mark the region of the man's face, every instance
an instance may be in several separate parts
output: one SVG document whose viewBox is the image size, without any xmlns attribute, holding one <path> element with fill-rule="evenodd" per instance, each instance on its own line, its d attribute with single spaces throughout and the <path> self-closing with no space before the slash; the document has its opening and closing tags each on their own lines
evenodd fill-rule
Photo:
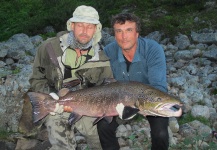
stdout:
<svg viewBox="0 0 217 150">
<path fill-rule="evenodd" d="M 136 50 L 136 45 L 139 34 L 136 30 L 136 24 L 135 22 L 131 22 L 127 21 L 123 24 L 114 24 L 114 26 L 115 38 L 118 44 L 122 49 L 123 50 L 130 50 L 135 48 Z"/>
<path fill-rule="evenodd" d="M 84 44 L 88 43 L 93 37 L 94 34 L 96 30 L 96 25 L 94 24 L 79 22 L 75 22 L 77 23 L 72 23 L 72 29 L 74 33 L 75 38 L 80 42 L 78 43 Z"/>
</svg>

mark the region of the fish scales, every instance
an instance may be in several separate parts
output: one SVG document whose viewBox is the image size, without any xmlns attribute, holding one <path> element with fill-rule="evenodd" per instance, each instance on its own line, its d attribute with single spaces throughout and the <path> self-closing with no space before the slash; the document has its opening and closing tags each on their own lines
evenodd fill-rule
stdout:
<svg viewBox="0 0 217 150">
<path fill-rule="evenodd" d="M 61 105 L 68 106 L 72 109 L 73 113 L 79 114 L 81 116 L 86 115 L 84 116 L 97 117 L 103 117 L 118 116 L 116 109 L 117 104 L 121 103 L 125 106 L 129 106 L 130 107 L 140 109 L 139 113 L 145 115 L 154 115 L 167 117 L 174 116 L 180 116 L 182 111 L 178 108 L 177 112 L 169 109 L 175 105 L 181 106 L 180 100 L 168 94 L 154 88 L 148 85 L 142 84 L 144 83 L 129 81 L 131 82 L 119 82 L 111 83 L 106 85 L 100 86 L 74 91 L 70 91 L 64 96 L 59 98 L 58 103 Z M 45 94 L 33 92 L 29 92 L 29 96 L 33 107 L 33 112 L 35 108 L 35 112 L 36 111 L 40 114 L 44 114 L 43 109 L 39 110 L 40 107 L 36 105 L 44 105 L 42 106 L 48 110 L 45 111 L 49 112 L 53 111 L 55 107 L 55 104 L 51 96 Z M 45 117 L 41 115 L 36 116 L 35 114 L 35 122 Z"/>
<path fill-rule="evenodd" d="M 107 115 L 113 115 L 112 111 L 116 113 L 115 108 L 115 107 L 120 101 L 124 104 L 128 105 L 132 105 L 136 102 L 133 99 L 133 95 L 129 93 L 129 89 L 133 90 L 130 88 L 125 88 L 121 89 L 120 90 L 118 86 L 111 86 L 111 88 L 108 84 L 108 86 L 103 86 L 99 88 L 98 87 L 88 88 L 90 89 L 81 90 L 73 92 L 70 93 L 61 98 L 59 101 L 60 104 L 64 104 L 66 102 L 65 99 L 66 99 L 71 102 L 72 102 L 73 99 L 74 105 L 73 103 L 72 109 L 80 114 L 85 115 L 96 115 L 100 116 L 106 113 L 107 111 Z M 68 97 L 72 98 L 70 99 L 66 98 Z M 61 102 L 63 101 L 64 103 Z"/>
</svg>

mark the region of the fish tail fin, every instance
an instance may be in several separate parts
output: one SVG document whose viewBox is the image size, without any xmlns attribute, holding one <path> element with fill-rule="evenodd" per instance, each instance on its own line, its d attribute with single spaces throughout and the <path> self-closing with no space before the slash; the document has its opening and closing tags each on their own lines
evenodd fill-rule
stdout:
<svg viewBox="0 0 217 150">
<path fill-rule="evenodd" d="M 31 92 L 28 92 L 27 95 L 29 96 L 32 107 L 33 111 L 32 109 L 33 117 L 33 122 L 35 123 L 37 122 L 48 115 L 49 113 L 49 112 L 44 105 L 43 100 L 50 95 L 42 93 Z"/>
</svg>

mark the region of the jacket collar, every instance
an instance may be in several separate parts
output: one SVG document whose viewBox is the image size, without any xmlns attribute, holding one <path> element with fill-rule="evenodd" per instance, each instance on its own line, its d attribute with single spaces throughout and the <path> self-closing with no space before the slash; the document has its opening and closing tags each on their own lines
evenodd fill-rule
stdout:
<svg viewBox="0 0 217 150">
<path fill-rule="evenodd" d="M 96 44 L 93 46 L 92 47 L 90 51 L 91 51 L 91 55 L 94 56 L 88 61 L 98 61 L 99 59 L 99 54 L 98 54 L 100 50 L 100 48 L 98 44 Z M 68 32 L 67 34 L 65 34 L 61 36 L 60 36 L 59 40 L 60 38 L 60 46 L 63 52 L 69 47 L 69 45 L 67 41 L 69 34 Z M 93 50 L 93 54 L 92 52 Z M 65 57 L 64 55 L 63 57 Z"/>
</svg>

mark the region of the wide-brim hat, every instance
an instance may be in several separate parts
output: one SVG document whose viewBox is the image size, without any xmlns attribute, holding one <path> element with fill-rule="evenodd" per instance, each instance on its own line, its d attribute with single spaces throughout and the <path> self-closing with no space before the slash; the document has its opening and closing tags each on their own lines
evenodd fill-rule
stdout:
<svg viewBox="0 0 217 150">
<path fill-rule="evenodd" d="M 73 30 L 71 28 L 71 23 L 76 22 L 82 22 L 95 24 L 97 25 L 96 27 L 96 31 L 94 35 L 94 40 L 93 45 L 94 45 L 98 42 L 99 42 L 101 38 L 101 34 L 102 26 L 99 20 L 99 16 L 98 13 L 95 8 L 94 8 L 90 6 L 80 5 L 82 6 L 78 6 L 73 13 L 73 17 L 68 20 L 66 24 L 67 24 L 67 30 L 69 31 Z"/>
<path fill-rule="evenodd" d="M 96 24 L 100 23 L 99 21 L 99 17 L 98 13 L 95 8 L 94 8 L 90 6 L 80 5 L 82 6 L 78 6 L 73 13 L 73 17 L 69 19 L 72 22 L 82 22 Z"/>
</svg>

